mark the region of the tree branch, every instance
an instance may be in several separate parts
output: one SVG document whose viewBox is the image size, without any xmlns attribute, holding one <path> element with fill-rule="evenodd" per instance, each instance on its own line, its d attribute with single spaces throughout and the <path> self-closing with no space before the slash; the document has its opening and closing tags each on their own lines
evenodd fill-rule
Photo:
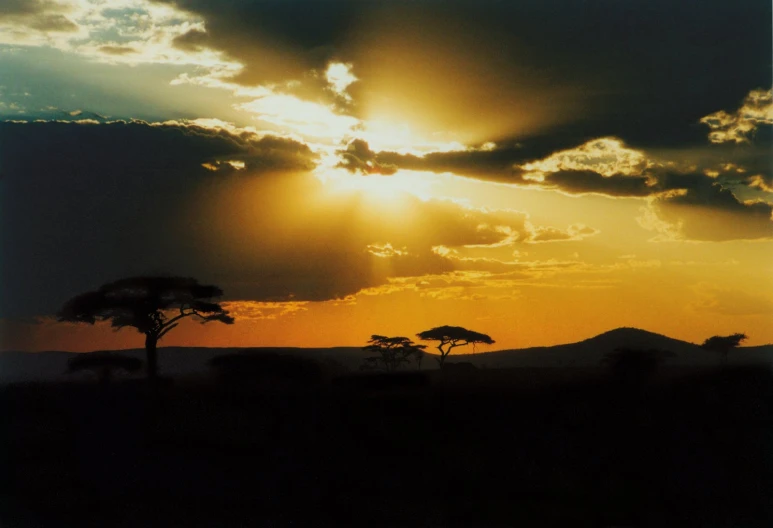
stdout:
<svg viewBox="0 0 773 528">
<path fill-rule="evenodd" d="M 157 338 L 159 340 L 167 333 L 172 329 L 178 326 L 179 323 L 173 323 L 175 324 L 168 325 L 160 332 Z"/>
<path fill-rule="evenodd" d="M 192 315 L 194 315 L 194 312 L 190 312 L 186 313 L 182 311 L 184 310 L 181 307 L 181 313 L 173 318 L 167 321 L 163 324 L 161 325 L 160 330 L 163 330 L 173 324 L 177 321 L 185 317 Z"/>
</svg>

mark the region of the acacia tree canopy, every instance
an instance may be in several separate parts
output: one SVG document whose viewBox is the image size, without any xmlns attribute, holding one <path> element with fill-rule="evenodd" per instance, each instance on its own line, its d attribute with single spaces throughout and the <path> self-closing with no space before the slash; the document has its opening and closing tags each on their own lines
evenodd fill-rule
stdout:
<svg viewBox="0 0 773 528">
<path fill-rule="evenodd" d="M 389 337 L 378 335 L 372 335 L 368 345 L 364 346 L 363 350 L 370 351 L 379 355 L 371 357 L 365 359 L 366 363 L 382 368 L 388 372 L 392 372 L 396 370 L 404 363 L 408 363 L 412 357 L 419 363 L 423 355 L 422 351 L 427 345 L 417 344 L 408 338 L 400 336 L 396 337 Z"/>
<path fill-rule="evenodd" d="M 416 334 L 419 339 L 427 341 L 438 341 L 439 343 L 436 348 L 440 351 L 440 357 L 437 359 L 441 367 L 453 348 L 470 344 L 475 344 L 479 343 L 488 344 L 494 344 L 495 342 L 490 336 L 461 327 L 455 326 L 441 326 Z"/>
<path fill-rule="evenodd" d="M 146 345 L 148 376 L 155 379 L 157 369 L 156 345 L 158 341 L 179 324 L 180 320 L 186 317 L 193 317 L 203 323 L 218 321 L 230 325 L 235 321 L 222 306 L 211 300 L 224 294 L 217 286 L 200 284 L 194 278 L 163 276 L 158 277 L 137 277 L 122 279 L 103 285 L 97 290 L 77 295 L 65 303 L 56 316 L 59 321 L 93 324 L 98 321 L 109 321 L 114 328 L 132 327 L 146 336 Z"/>
<path fill-rule="evenodd" d="M 723 362 L 727 362 L 727 358 L 730 351 L 731 350 L 738 347 L 745 340 L 749 337 L 743 333 L 736 333 L 728 336 L 714 336 L 709 338 L 704 341 L 701 347 L 706 350 L 718 352 L 722 355 Z"/>
</svg>

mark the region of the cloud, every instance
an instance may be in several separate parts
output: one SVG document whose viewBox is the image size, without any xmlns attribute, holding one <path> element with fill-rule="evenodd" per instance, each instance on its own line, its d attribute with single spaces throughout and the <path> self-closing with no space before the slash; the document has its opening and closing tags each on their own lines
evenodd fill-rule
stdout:
<svg viewBox="0 0 773 528">
<path fill-rule="evenodd" d="M 558 151 L 543 159 L 521 165 L 519 168 L 529 173 L 552 173 L 570 171 L 576 172 L 593 171 L 605 177 L 611 177 L 617 175 L 633 176 L 641 174 L 653 164 L 642 151 L 627 147 L 620 138 L 608 137 L 602 137 L 584 143 L 574 148 Z"/>
<path fill-rule="evenodd" d="M 172 39 L 173 46 L 184 51 L 200 51 L 207 46 L 208 40 L 208 33 L 201 29 L 193 28 L 184 33 L 178 35 Z"/>
<path fill-rule="evenodd" d="M 115 55 L 120 56 L 128 54 L 133 54 L 138 52 L 135 48 L 128 46 L 104 45 L 98 48 L 98 51 L 105 53 L 109 55 Z"/>
<path fill-rule="evenodd" d="M 719 241 L 768 239 L 773 237 L 773 205 L 762 201 L 740 202 L 731 191 L 716 183 L 703 183 L 702 185 L 679 191 L 667 192 L 652 198 L 640 221 L 642 226 L 659 233 L 660 239 L 668 240 Z"/>
<path fill-rule="evenodd" d="M 763 191 L 767 193 L 773 193 L 773 177 L 760 174 L 756 174 L 748 178 L 748 185 L 751 187 L 758 188 Z"/>
<path fill-rule="evenodd" d="M 369 148 L 368 143 L 360 139 L 356 139 L 349 143 L 346 148 L 338 151 L 341 160 L 337 166 L 348 170 L 352 172 L 358 172 L 362 174 L 372 174 L 389 175 L 394 174 L 397 170 L 397 166 L 384 163 L 379 163 L 376 159 L 376 153 Z"/>
<path fill-rule="evenodd" d="M 513 174 L 512 183 L 524 186 L 532 186 L 546 189 L 557 190 L 569 194 L 579 195 L 586 194 L 596 194 L 614 197 L 645 197 L 655 192 L 652 185 L 653 181 L 651 176 L 637 176 L 617 175 L 605 176 L 597 172 L 590 170 L 579 171 L 563 170 L 558 172 L 548 173 L 540 177 L 531 177 L 526 173 Z"/>
<path fill-rule="evenodd" d="M 297 171 L 314 167 L 313 155 L 307 146 L 282 138 L 233 135 L 225 131 L 178 125 L 152 125 L 142 122 L 80 125 L 75 123 L 46 122 L 42 123 L 0 123 L 0 171 L 2 175 L 1 235 L 3 253 L 7 258 L 2 270 L 3 311 L 28 314 L 51 313 L 71 294 L 121 276 L 139 273 L 196 269 L 196 244 L 191 238 L 212 219 L 201 219 L 195 211 L 183 211 L 195 190 L 217 189 L 224 176 L 204 169 L 200 164 L 221 159 L 246 161 L 254 175 L 267 174 L 273 171 Z"/>
<path fill-rule="evenodd" d="M 330 62 L 325 72 L 325 78 L 329 85 L 329 89 L 339 97 L 348 102 L 352 102 L 352 97 L 346 90 L 359 79 L 352 73 L 352 65 L 347 63 L 334 62 Z"/>
<path fill-rule="evenodd" d="M 593 265 L 577 260 L 520 260 L 506 261 L 494 259 L 461 257 L 456 250 L 435 246 L 434 251 L 453 263 L 454 269 L 450 271 L 413 276 L 391 277 L 384 284 L 361 290 L 360 295 L 390 295 L 408 291 L 427 297 L 438 299 L 476 300 L 487 299 L 491 300 L 514 299 L 522 297 L 521 291 L 526 288 L 605 289 L 616 287 L 622 283 L 621 279 L 609 275 L 616 272 L 633 272 L 660 267 L 661 263 L 657 260 L 627 262 L 613 265 Z"/>
<path fill-rule="evenodd" d="M 611 197 L 645 198 L 650 204 L 638 222 L 645 228 L 659 232 L 661 239 L 713 241 L 768 238 L 773 228 L 769 203 L 759 199 L 741 200 L 728 188 L 731 184 L 740 189 L 758 189 L 765 192 L 771 188 L 770 178 L 764 174 L 748 174 L 746 169 L 736 164 L 724 162 L 716 169 L 703 169 L 684 161 L 659 160 L 637 149 L 630 148 L 617 138 L 598 138 L 574 147 L 559 150 L 537 159 L 514 162 L 532 149 L 515 146 L 428 154 L 424 156 L 406 155 L 389 152 L 373 152 L 361 139 L 350 145 L 351 151 L 339 151 L 345 157 L 339 166 L 363 173 L 383 165 L 437 172 L 448 172 L 480 179 L 519 186 L 553 190 L 572 195 L 596 194 Z M 534 234 L 533 242 L 576 239 L 576 235 L 553 228 L 542 228 Z"/>
<path fill-rule="evenodd" d="M 275 319 L 307 310 L 308 302 L 267 302 L 245 301 L 233 301 L 221 303 L 226 311 L 238 321 L 245 320 L 256 320 Z"/>
<path fill-rule="evenodd" d="M 606 6 L 603 12 L 565 1 L 559 8 L 534 2 L 454 2 L 444 6 L 439 17 L 437 3 L 423 0 L 391 6 L 353 0 L 326 2 L 303 0 L 272 2 L 192 0 L 170 0 L 166 2 L 194 15 L 206 25 L 207 45 L 244 66 L 231 80 L 242 87 L 279 86 L 291 81 L 301 83 L 294 94 L 309 101 L 337 95 L 308 76 L 310 71 L 325 72 L 330 63 L 353 64 L 359 80 L 347 91 L 361 111 L 409 123 L 424 134 L 436 131 L 454 131 L 461 142 L 472 143 L 511 138 L 517 141 L 538 133 L 570 133 L 588 138 L 610 135 L 623 137 L 638 145 L 669 145 L 699 142 L 703 134 L 692 124 L 717 108 L 731 105 L 752 87 L 770 81 L 769 54 L 758 45 L 769 40 L 771 7 L 767 2 L 756 2 L 741 9 L 726 4 L 698 10 L 661 0 L 629 2 Z M 745 27 L 742 36 L 727 31 L 727 27 Z"/>
<path fill-rule="evenodd" d="M 0 23 L 0 40 L 8 44 L 44 46 L 111 63 L 180 65 L 178 81 L 234 91 L 269 90 L 274 97 L 257 96 L 240 108 L 279 126 L 293 126 L 272 113 L 271 106 L 289 104 L 288 97 L 337 111 L 345 108 L 353 121 L 336 123 L 336 141 L 342 140 L 339 131 L 366 121 L 394 129 L 405 125 L 417 137 L 461 144 L 526 144 L 535 138 L 563 138 L 554 148 L 508 160 L 512 163 L 534 160 L 595 137 L 622 137 L 636 145 L 670 145 L 693 142 L 702 134 L 691 125 L 717 107 L 732 105 L 750 87 L 769 81 L 768 55 L 756 44 L 768 40 L 770 6 L 763 2 L 742 10 L 722 5 L 703 10 L 675 9 L 665 0 L 610 6 L 601 14 L 566 1 L 559 10 L 538 4 L 453 2 L 438 16 L 436 3 L 422 0 L 388 8 L 377 3 L 348 0 L 333 2 L 290 0 L 283 2 L 188 0 L 117 0 L 113 2 L 15 0 L 4 2 L 5 16 L 59 16 L 71 21 L 77 31 L 62 34 L 14 22 Z M 621 32 L 633 16 L 636 21 L 636 40 Z M 708 33 L 715 36 L 697 52 L 693 43 Z M 329 114 L 312 132 L 320 135 L 331 120 Z M 746 28 L 742 35 L 729 35 L 727 25 Z M 385 145 L 363 136 L 376 149 Z M 320 111 L 307 105 L 302 112 Z M 717 65 L 735 63 L 732 69 Z"/>
<path fill-rule="evenodd" d="M 701 118 L 700 123 L 707 125 L 711 130 L 708 137 L 712 143 L 723 143 L 728 142 L 741 143 L 748 142 L 760 126 L 768 126 L 773 125 L 773 90 L 754 89 L 745 98 L 742 105 L 733 113 L 727 113 L 724 109 Z"/>
<path fill-rule="evenodd" d="M 354 117 L 338 113 L 334 105 L 328 105 L 302 99 L 294 95 L 274 91 L 269 88 L 250 91 L 255 93 L 255 98 L 248 102 L 236 104 L 235 108 L 255 115 L 256 119 L 266 122 L 286 132 L 296 133 L 308 138 L 338 142 L 342 138 L 348 136 L 354 128 L 359 125 L 359 121 Z"/>
<path fill-rule="evenodd" d="M 481 253 L 531 240 L 539 226 L 534 227 L 525 211 L 476 209 L 449 200 L 423 199 L 403 191 L 386 201 L 382 195 L 356 189 L 340 192 L 315 176 L 313 171 L 319 159 L 307 144 L 212 120 L 154 123 L 121 121 L 89 125 L 64 122 L 0 123 L 0 165 L 2 192 L 0 236 L 4 258 L 2 288 L 3 316 L 50 314 L 68 297 L 122 276 L 160 272 L 195 276 L 223 287 L 228 301 L 297 302 L 343 299 L 364 289 L 386 284 L 391 277 L 419 276 L 480 268 L 514 270 L 510 267 L 482 260 L 466 260 L 432 250 L 438 246 Z M 590 231 L 577 225 L 566 231 L 573 237 L 586 236 Z"/>
<path fill-rule="evenodd" d="M 564 241 L 577 241 L 598 234 L 599 230 L 580 224 L 569 225 L 568 230 L 563 230 L 553 227 L 540 227 L 536 228 L 529 241 L 533 243 L 543 242 Z"/>
<path fill-rule="evenodd" d="M 223 53 L 206 47 L 206 30 L 204 21 L 201 17 L 173 6 L 148 0 L 115 0 L 108 3 L 83 0 L 12 0 L 0 6 L 0 44 L 47 47 L 83 56 L 93 60 L 112 63 L 189 65 L 211 73 L 238 72 L 241 65 L 225 57 Z"/>
<path fill-rule="evenodd" d="M 515 185 L 557 190 L 570 194 L 584 194 L 593 193 L 616 197 L 621 196 L 644 197 L 658 192 L 655 169 L 661 165 L 647 157 L 644 152 L 627 147 L 620 139 L 607 137 L 590 140 L 575 147 L 555 148 L 563 139 L 539 139 L 525 144 L 507 145 L 495 145 L 491 148 L 429 153 L 423 156 L 408 155 L 391 152 L 372 152 L 367 145 L 357 144 L 358 149 L 367 154 L 366 158 L 370 164 L 442 173 L 448 172 L 463 176 Z M 349 170 L 359 170 L 359 165 L 343 163 Z"/>
<path fill-rule="evenodd" d="M 690 303 L 689 307 L 696 311 L 716 313 L 729 316 L 749 316 L 762 315 L 766 316 L 773 315 L 773 298 L 767 296 L 735 289 L 729 289 L 706 283 L 700 283 L 692 288 L 697 298 Z"/>
<path fill-rule="evenodd" d="M 9 24 L 13 25 L 12 33 L 19 33 L 25 31 L 64 33 L 70 33 L 78 31 L 78 25 L 64 15 L 71 11 L 66 4 L 43 0 L 6 0 L 0 8 L 0 29 Z"/>
</svg>

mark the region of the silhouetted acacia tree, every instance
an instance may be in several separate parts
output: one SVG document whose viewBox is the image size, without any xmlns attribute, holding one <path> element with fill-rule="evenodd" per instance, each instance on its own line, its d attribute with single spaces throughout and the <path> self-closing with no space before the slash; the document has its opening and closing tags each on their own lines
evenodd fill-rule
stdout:
<svg viewBox="0 0 773 528">
<path fill-rule="evenodd" d="M 437 348 L 440 352 L 440 357 L 436 358 L 441 369 L 446 358 L 451 352 L 453 348 L 470 344 L 474 345 L 478 343 L 491 344 L 496 343 L 490 336 L 460 327 L 454 326 L 441 326 L 416 334 L 419 339 L 427 341 L 439 341 Z"/>
<path fill-rule="evenodd" d="M 705 340 L 701 346 L 703 349 L 711 351 L 719 352 L 721 356 L 723 364 L 727 364 L 728 355 L 731 350 L 736 348 L 745 340 L 749 337 L 742 333 L 737 333 L 727 336 L 714 336 Z"/>
<path fill-rule="evenodd" d="M 139 370 L 142 366 L 142 360 L 135 358 L 121 355 L 102 352 L 79 354 L 68 361 L 68 372 L 92 371 L 98 374 L 101 384 L 108 384 L 114 371 L 122 370 L 128 373 L 133 373 Z"/>
<path fill-rule="evenodd" d="M 426 345 L 416 344 L 406 337 L 389 337 L 378 335 L 372 335 L 367 345 L 362 349 L 379 354 L 373 357 L 365 358 L 365 365 L 374 368 L 379 368 L 389 372 L 394 372 L 404 363 L 408 363 L 411 359 L 423 354 L 422 350 L 427 347 Z M 422 361 L 419 357 L 418 362 Z"/>
<path fill-rule="evenodd" d="M 661 364 L 668 358 L 677 356 L 673 352 L 654 349 L 641 350 L 637 349 L 621 348 L 617 348 L 615 351 L 606 353 L 601 360 L 602 364 L 607 366 L 615 376 L 625 381 L 643 381 L 653 376 Z"/>
<path fill-rule="evenodd" d="M 153 381 L 157 376 L 157 343 L 184 318 L 193 316 L 203 323 L 214 321 L 231 324 L 235 321 L 218 303 L 212 302 L 213 298 L 222 296 L 222 290 L 216 286 L 199 284 L 195 279 L 182 277 L 132 277 L 102 285 L 98 290 L 81 294 L 67 301 L 57 315 L 59 321 L 93 324 L 98 321 L 110 321 L 113 328 L 133 327 L 145 336 L 145 346 L 147 357 L 147 371 L 149 379 Z"/>
</svg>

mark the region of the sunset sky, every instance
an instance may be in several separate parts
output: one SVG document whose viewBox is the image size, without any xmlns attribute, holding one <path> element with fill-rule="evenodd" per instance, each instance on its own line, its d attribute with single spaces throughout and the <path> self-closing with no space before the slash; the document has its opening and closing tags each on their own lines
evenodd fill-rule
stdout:
<svg viewBox="0 0 773 528">
<path fill-rule="evenodd" d="M 125 276 L 154 274 L 186 275 L 221 287 L 236 325 L 186 323 L 163 339 L 162 346 L 361 346 L 373 334 L 410 336 L 437 325 L 458 325 L 489 334 L 497 343 L 478 351 L 573 342 L 621 326 L 634 326 L 696 343 L 712 335 L 747 332 L 750 345 L 773 342 L 772 12 L 769 0 L 440 1 L 290 0 L 3 0 L 0 5 L 0 347 L 5 350 L 89 350 L 143 346 L 136 331 L 56 323 L 52 316 L 69 297 Z"/>
</svg>

